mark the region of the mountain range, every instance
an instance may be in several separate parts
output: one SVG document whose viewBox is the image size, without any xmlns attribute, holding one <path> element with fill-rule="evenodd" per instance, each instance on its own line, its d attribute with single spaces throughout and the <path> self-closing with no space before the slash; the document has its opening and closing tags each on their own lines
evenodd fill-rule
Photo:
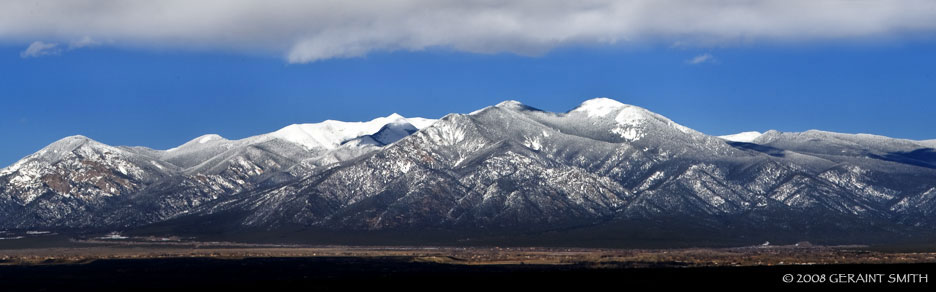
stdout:
<svg viewBox="0 0 936 292">
<path fill-rule="evenodd" d="M 933 140 L 918 141 L 863 134 L 846 134 L 812 130 L 804 132 L 749 132 L 719 137 L 706 135 L 643 108 L 596 97 L 565 113 L 546 112 L 511 100 L 467 114 L 450 114 L 440 119 L 406 118 L 396 114 L 364 122 L 325 121 L 320 123 L 291 125 L 274 132 L 237 140 L 207 134 L 169 150 L 106 145 L 82 136 L 66 137 L 0 170 L 0 230 L 51 230 L 80 233 L 119 230 L 123 232 L 228 236 L 254 234 L 268 240 L 356 243 L 535 244 L 625 246 L 711 245 L 809 241 L 828 243 L 884 243 L 925 242 L 936 237 L 936 145 Z"/>
</svg>

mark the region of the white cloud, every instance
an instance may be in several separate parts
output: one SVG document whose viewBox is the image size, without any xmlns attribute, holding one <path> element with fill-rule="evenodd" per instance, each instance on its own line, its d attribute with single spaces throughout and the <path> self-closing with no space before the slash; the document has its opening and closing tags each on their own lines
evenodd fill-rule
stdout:
<svg viewBox="0 0 936 292">
<path fill-rule="evenodd" d="M 710 54 L 706 53 L 701 55 L 696 56 L 691 59 L 687 60 L 686 63 L 694 65 L 698 64 L 715 62 L 715 58 Z"/>
<path fill-rule="evenodd" d="M 597 45 L 638 42 L 678 43 L 682 46 L 703 46 L 758 42 L 802 42 L 862 38 L 891 38 L 936 31 L 936 0 L 589 0 L 577 1 L 555 0 L 394 0 L 372 1 L 323 0 L 301 1 L 279 0 L 56 0 L 42 1 L 9 0 L 0 2 L 0 41 L 26 42 L 39 39 L 62 43 L 86 38 L 120 46 L 241 51 L 279 54 L 291 62 L 301 63 L 324 59 L 362 56 L 375 51 L 420 50 L 435 47 L 482 53 L 506 52 L 535 56 L 562 45 Z"/>
<path fill-rule="evenodd" d="M 30 44 L 25 50 L 20 53 L 20 58 L 33 58 L 50 55 L 57 55 L 61 53 L 61 49 L 57 43 L 47 43 L 39 41 L 35 41 Z"/>
<path fill-rule="evenodd" d="M 48 43 L 40 41 L 33 41 L 25 50 L 20 53 L 21 58 L 34 58 L 52 55 L 59 55 L 64 52 L 89 47 L 99 46 L 101 43 L 92 39 L 89 37 L 83 37 L 83 38 L 70 42 L 66 48 L 62 48 L 59 43 Z"/>
<path fill-rule="evenodd" d="M 70 51 L 71 50 L 79 49 L 81 48 L 92 47 L 100 45 L 101 43 L 89 37 L 86 36 L 82 38 L 81 39 L 70 42 L 68 47 Z"/>
</svg>

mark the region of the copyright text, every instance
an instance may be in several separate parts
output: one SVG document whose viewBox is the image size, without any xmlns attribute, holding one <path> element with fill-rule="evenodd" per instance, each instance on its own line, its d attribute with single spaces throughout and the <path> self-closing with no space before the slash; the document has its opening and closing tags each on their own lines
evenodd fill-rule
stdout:
<svg viewBox="0 0 936 292">
<path fill-rule="evenodd" d="M 908 283 L 912 284 L 921 283 L 928 283 L 928 274 L 915 274 L 911 273 L 897 274 L 871 273 L 831 273 L 827 274 L 784 274 L 781 280 L 785 283 L 831 283 L 835 284 L 839 283 L 844 284 L 889 284 Z"/>
</svg>

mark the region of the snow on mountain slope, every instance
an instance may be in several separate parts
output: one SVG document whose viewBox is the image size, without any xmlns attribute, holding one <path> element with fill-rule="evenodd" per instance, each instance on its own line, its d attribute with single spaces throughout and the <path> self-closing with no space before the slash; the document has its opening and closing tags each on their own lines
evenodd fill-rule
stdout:
<svg viewBox="0 0 936 292">
<path fill-rule="evenodd" d="M 252 140 L 264 140 L 274 138 L 280 139 L 298 144 L 309 149 L 334 149 L 346 141 L 363 136 L 377 133 L 382 128 L 386 125 L 391 124 L 410 124 L 417 128 L 421 128 L 412 123 L 414 122 L 420 126 L 425 127 L 431 124 L 434 120 L 415 118 L 412 122 L 408 119 L 395 113 L 389 116 L 377 118 L 366 122 L 347 122 L 328 120 L 320 123 L 308 124 L 297 124 L 291 125 L 271 133 L 248 138 Z"/>
<path fill-rule="evenodd" d="M 412 226 L 443 226 L 451 224 L 506 226 L 555 222 L 556 226 L 568 224 L 567 219 L 591 220 L 594 215 L 611 216 L 614 210 L 625 203 L 629 194 L 619 183 L 583 168 L 567 166 L 565 159 L 550 157 L 565 147 L 586 148 L 607 153 L 614 151 L 614 147 L 607 143 L 573 135 L 564 135 L 517 112 L 524 109 L 520 104 L 507 102 L 473 115 L 449 114 L 433 125 L 352 164 L 340 166 L 331 171 L 286 187 L 293 190 L 285 194 L 278 189 L 258 196 L 257 200 L 287 201 L 292 203 L 279 205 L 276 210 L 261 209 L 262 203 L 248 204 L 264 216 L 252 216 L 245 219 L 248 224 L 262 226 L 276 222 L 316 224 L 372 229 Z M 543 139 L 542 149 L 523 142 L 535 136 Z M 320 206 L 347 206 L 347 208 L 329 209 Z"/>
<path fill-rule="evenodd" d="M 423 230 L 535 230 L 562 232 L 582 227 L 607 226 L 640 229 L 632 220 L 662 224 L 642 231 L 691 229 L 700 226 L 754 238 L 760 232 L 795 242 L 803 234 L 858 234 L 876 225 L 893 234 L 936 233 L 935 220 L 918 214 L 936 214 L 936 155 L 918 142 L 877 136 L 811 131 L 790 134 L 770 130 L 747 143 L 734 143 L 689 129 L 646 109 L 603 98 L 589 100 L 565 113 L 546 112 L 511 100 L 467 114 L 449 114 L 439 120 L 409 119 L 396 115 L 355 123 L 330 121 L 314 124 L 293 125 L 272 133 L 231 141 L 216 135 L 201 136 L 171 150 L 161 151 L 137 147 L 113 147 L 88 142 L 79 137 L 64 139 L 0 172 L 0 228 L 24 228 L 29 226 L 131 228 L 157 222 L 173 225 L 174 220 L 228 226 L 235 232 L 246 226 L 269 230 L 284 226 L 350 230 Z"/>
<path fill-rule="evenodd" d="M 171 163 L 184 169 L 190 169 L 189 173 L 216 173 L 222 171 L 232 164 L 231 160 L 238 160 L 237 164 L 253 164 L 250 168 L 264 169 L 269 168 L 285 168 L 303 160 L 312 159 L 318 160 L 316 165 L 341 161 L 355 157 L 374 149 L 368 147 L 390 144 L 421 128 L 426 127 L 437 121 L 433 119 L 417 118 L 406 118 L 395 113 L 385 117 L 381 117 L 365 122 L 348 122 L 329 120 L 320 123 L 294 124 L 271 133 L 253 136 L 238 140 L 228 140 L 216 134 L 203 135 L 177 147 L 163 151 L 152 151 L 157 158 Z M 300 146 L 303 151 L 274 141 L 280 141 Z M 252 160 L 245 157 L 247 152 L 251 158 L 263 161 L 247 162 Z M 320 156 L 324 159 L 314 159 Z"/>
<path fill-rule="evenodd" d="M 385 145 L 393 143 L 409 135 L 418 131 L 418 129 L 412 124 L 402 120 L 397 120 L 383 126 L 380 130 L 373 134 L 369 135 L 374 140 L 382 145 Z"/>
<path fill-rule="evenodd" d="M 755 131 L 746 131 L 748 132 L 743 132 L 735 134 L 719 136 L 718 137 L 725 140 L 735 142 L 744 142 L 749 143 L 754 141 L 758 137 L 762 135 L 762 133 Z"/>
<path fill-rule="evenodd" d="M 790 145 L 794 144 L 805 147 L 807 145 L 837 146 L 846 148 L 872 150 L 892 151 L 895 150 L 911 150 L 919 148 L 918 142 L 910 140 L 893 138 L 884 136 L 868 134 L 856 134 L 840 133 L 817 130 L 810 130 L 802 132 L 783 132 L 771 130 L 754 139 L 753 143 L 768 145 Z"/>
<path fill-rule="evenodd" d="M 432 119 L 417 117 L 411 117 L 409 118 L 405 118 L 405 120 L 411 124 L 416 128 L 419 129 L 423 129 L 430 126 L 434 123 L 438 121 L 437 119 Z"/>
<path fill-rule="evenodd" d="M 199 145 L 212 144 L 210 143 L 229 141 L 217 134 L 205 134 L 207 135 L 200 136 L 183 144 L 183 145 L 166 150 L 166 152 L 170 152 L 179 151 L 180 149 L 198 147 Z"/>
<path fill-rule="evenodd" d="M 186 143 L 177 147 L 162 151 L 157 152 L 157 157 L 163 160 L 174 164 L 183 168 L 188 168 L 197 165 L 197 164 L 234 147 L 237 144 L 216 134 L 208 134 L 193 139 Z"/>
<path fill-rule="evenodd" d="M 44 226 L 88 226 L 96 224 L 126 224 L 130 222 L 153 222 L 187 213 L 189 209 L 226 196 L 260 187 L 266 181 L 275 182 L 307 176 L 319 166 L 341 162 L 377 150 L 418 130 L 407 118 L 394 114 L 367 122 L 348 122 L 328 121 L 316 124 L 294 125 L 279 131 L 238 140 L 228 140 L 216 134 L 203 135 L 172 149 L 156 150 L 144 147 L 109 146 L 82 136 L 72 136 L 60 140 L 0 171 L 0 219 L 7 226 L 29 225 Z M 111 211 L 106 197 L 135 197 L 125 206 Z M 363 136 L 376 142 L 365 145 L 340 145 L 348 140 Z M 414 122 L 424 127 L 436 120 L 415 118 Z M 98 210 L 102 214 L 90 215 L 77 210 Z"/>
<path fill-rule="evenodd" d="M 570 115 L 583 114 L 591 118 L 612 118 L 619 126 L 611 131 L 630 141 L 638 140 L 651 133 L 649 133 L 640 129 L 650 123 L 661 123 L 685 133 L 696 132 L 687 127 L 680 125 L 661 115 L 649 111 L 643 108 L 631 105 L 624 104 L 612 99 L 606 98 L 596 98 L 585 101 L 579 106 L 568 113 Z"/>
<path fill-rule="evenodd" d="M 558 113 L 544 112 L 515 101 L 507 101 L 467 114 L 450 114 L 431 126 L 362 160 L 290 187 L 290 195 L 276 190 L 259 198 L 273 197 L 295 203 L 282 205 L 282 210 L 260 210 L 264 218 L 246 218 L 250 225 L 262 225 L 288 221 L 372 229 L 424 225 L 465 224 L 469 226 L 509 226 L 552 223 L 558 226 L 576 221 L 612 216 L 634 198 L 634 193 L 623 185 L 651 180 L 666 181 L 668 176 L 653 178 L 653 172 L 680 174 L 679 164 L 666 165 L 678 151 L 689 152 L 683 142 L 700 140 L 702 145 L 711 142 L 730 149 L 724 142 L 680 126 L 663 117 L 635 107 L 600 99 L 585 103 L 580 112 Z M 649 134 L 640 141 L 628 141 L 612 131 L 623 124 Z M 348 212 L 320 209 L 322 205 L 350 206 Z M 667 145 L 656 145 L 652 141 L 668 141 Z"/>
<path fill-rule="evenodd" d="M 61 214 L 73 214 L 70 216 L 92 216 L 86 212 L 90 206 L 82 203 L 100 204 L 105 198 L 125 195 L 142 189 L 147 185 L 178 174 L 178 168 L 169 163 L 163 162 L 134 152 L 100 143 L 83 136 L 69 136 L 53 143 L 35 153 L 0 171 L 0 204 L 19 206 L 37 212 L 26 217 L 41 223 L 44 218 L 54 221 L 62 218 Z"/>
<path fill-rule="evenodd" d="M 223 151 L 210 152 L 211 155 L 201 155 L 208 158 L 199 160 L 194 172 L 217 173 L 224 171 L 233 165 L 238 165 L 252 169 L 255 174 L 268 173 L 273 170 L 287 170 L 296 165 L 309 169 L 354 158 L 375 150 L 384 145 L 392 143 L 418 130 L 411 120 L 422 126 L 429 126 L 436 120 L 419 118 L 409 119 L 395 113 L 385 117 L 381 117 L 365 122 L 348 122 L 329 120 L 318 123 L 290 125 L 274 132 L 232 141 L 215 139 L 200 146 L 204 148 L 216 144 L 222 147 Z M 308 174 L 304 170 L 295 170 L 297 175 Z"/>
<path fill-rule="evenodd" d="M 557 113 L 547 112 L 515 102 L 506 102 L 474 112 L 471 116 L 477 116 L 499 109 L 513 112 L 547 127 L 551 130 L 567 135 L 573 135 L 598 141 L 617 144 L 623 143 L 647 153 L 664 156 L 683 155 L 703 156 L 708 155 L 732 155 L 739 151 L 726 144 L 724 140 L 709 136 L 681 125 L 663 116 L 639 107 L 625 104 L 606 98 L 596 98 L 585 101 L 574 109 L 565 113 Z M 535 144 L 537 138 L 531 136 L 531 143 Z"/>
<path fill-rule="evenodd" d="M 831 160 L 842 161 L 865 164 L 865 168 L 879 166 L 878 161 L 888 161 L 908 165 L 912 165 L 936 168 L 936 154 L 920 145 L 918 141 L 899 139 L 876 135 L 864 134 L 850 134 L 813 130 L 802 132 L 781 132 L 772 130 L 765 133 L 751 142 L 776 149 L 782 149 Z M 911 169 L 907 171 L 915 171 Z"/>
<path fill-rule="evenodd" d="M 921 187 L 931 188 L 925 179 L 934 177 L 934 172 L 909 165 L 922 179 L 910 184 L 891 179 L 893 165 L 878 163 L 869 167 L 852 164 L 849 159 L 825 159 L 779 150 L 777 156 L 733 146 L 723 140 L 681 126 L 664 117 L 639 108 L 599 98 L 566 113 L 550 113 L 510 100 L 467 114 L 450 114 L 426 129 L 359 160 L 302 181 L 252 197 L 248 214 L 263 214 L 244 219 L 247 225 L 304 224 L 334 228 L 369 229 L 459 226 L 469 227 L 550 226 L 557 229 L 568 223 L 598 220 L 674 216 L 702 222 L 714 217 L 737 217 L 754 228 L 789 228 L 788 223 L 811 224 L 807 221 L 784 221 L 784 214 L 827 213 L 847 219 L 834 223 L 859 227 L 866 218 L 888 220 L 890 204 L 905 196 L 918 194 Z M 644 134 L 631 139 L 614 130 L 622 127 Z M 277 202 L 273 210 L 265 202 Z"/>
<path fill-rule="evenodd" d="M 926 147 L 932 148 L 936 148 L 936 139 L 931 139 L 933 140 L 927 140 L 919 141 L 919 145 L 920 144 Z"/>
</svg>

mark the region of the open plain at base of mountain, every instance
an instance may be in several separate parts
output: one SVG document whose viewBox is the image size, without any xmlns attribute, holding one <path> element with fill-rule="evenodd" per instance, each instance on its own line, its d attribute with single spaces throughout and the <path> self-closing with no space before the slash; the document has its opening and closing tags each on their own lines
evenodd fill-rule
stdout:
<svg viewBox="0 0 936 292">
<path fill-rule="evenodd" d="M 80 239 L 67 248 L 48 248 L 0 249 L 0 279 L 5 290 L 18 291 L 81 290 L 107 291 L 128 289 L 150 291 L 173 289 L 221 289 L 233 291 L 279 288 L 313 288 L 346 289 L 350 287 L 398 287 L 410 290 L 437 290 L 439 286 L 458 284 L 458 288 L 539 288 L 550 290 L 578 288 L 606 288 L 610 285 L 653 285 L 657 287 L 716 287 L 839 288 L 930 288 L 929 275 L 936 274 L 935 253 L 882 251 L 859 246 L 821 246 L 803 242 L 786 246 L 766 245 L 732 248 L 644 249 L 527 248 L 493 247 L 369 246 L 314 246 L 185 241 L 178 238 L 109 237 Z M 862 275 L 862 280 L 847 281 L 849 276 Z M 878 280 L 870 281 L 867 275 L 880 275 Z"/>
</svg>

